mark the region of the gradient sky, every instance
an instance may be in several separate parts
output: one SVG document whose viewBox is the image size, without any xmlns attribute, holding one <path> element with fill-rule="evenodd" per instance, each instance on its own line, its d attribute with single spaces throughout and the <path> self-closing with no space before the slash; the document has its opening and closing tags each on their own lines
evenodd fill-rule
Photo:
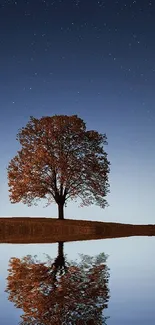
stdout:
<svg viewBox="0 0 155 325">
<path fill-rule="evenodd" d="M 78 208 L 78 203 L 69 202 L 64 214 L 67 218 L 114 221 L 129 223 L 155 223 L 155 125 L 155 42 L 154 38 L 155 20 L 155 2 L 147 0 L 124 1 L 100 0 L 55 0 L 50 1 L 34 0 L 0 0 L 0 106 L 1 110 L 0 121 L 0 145 L 1 149 L 0 162 L 0 193 L 1 197 L 0 216 L 36 216 L 57 217 L 57 208 L 54 204 L 45 209 L 46 201 L 42 200 L 38 206 L 27 207 L 23 204 L 11 204 L 9 198 L 6 168 L 11 158 L 15 156 L 20 147 L 16 139 L 17 130 L 26 125 L 31 115 L 38 118 L 58 114 L 72 115 L 76 114 L 85 121 L 88 129 L 93 129 L 107 134 L 108 142 L 106 149 L 111 165 L 110 181 L 111 193 L 106 197 L 110 206 L 104 210 L 94 205 L 86 208 Z"/>
</svg>

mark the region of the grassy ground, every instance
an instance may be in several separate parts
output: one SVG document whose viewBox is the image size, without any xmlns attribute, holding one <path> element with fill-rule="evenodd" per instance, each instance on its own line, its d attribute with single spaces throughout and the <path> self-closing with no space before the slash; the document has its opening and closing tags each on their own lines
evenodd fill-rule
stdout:
<svg viewBox="0 0 155 325">
<path fill-rule="evenodd" d="M 134 236 L 155 236 L 155 225 L 138 225 L 115 223 L 100 222 L 96 221 L 72 220 L 69 219 L 61 220 L 50 218 L 17 218 L 13 217 L 11 218 L 0 218 L 0 243 L 49 243 L 62 241 L 88 240 L 93 239 L 116 238 Z"/>
</svg>

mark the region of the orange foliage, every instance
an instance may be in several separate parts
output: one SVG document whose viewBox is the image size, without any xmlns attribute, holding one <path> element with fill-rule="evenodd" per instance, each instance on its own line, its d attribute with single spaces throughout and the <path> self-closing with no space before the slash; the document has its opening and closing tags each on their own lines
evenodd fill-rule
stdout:
<svg viewBox="0 0 155 325">
<path fill-rule="evenodd" d="M 110 162 L 108 161 L 106 152 L 104 151 L 104 147 L 107 143 L 105 134 L 100 134 L 96 131 L 87 131 L 84 121 L 76 115 L 69 116 L 65 115 L 56 115 L 51 117 L 44 117 L 37 119 L 31 116 L 25 128 L 20 129 L 16 139 L 21 143 L 22 148 L 10 162 L 8 168 L 8 182 L 10 195 L 10 199 L 12 203 L 20 202 L 30 205 L 41 198 L 46 198 L 48 201 L 48 205 L 53 202 L 64 205 L 68 199 L 72 199 L 81 198 L 81 206 L 93 204 L 96 204 L 103 208 L 107 205 L 105 197 L 109 191 L 108 176 L 110 170 L 109 168 Z"/>
<path fill-rule="evenodd" d="M 105 257 L 104 255 L 104 262 L 99 260 L 103 258 L 100 253 L 99 258 L 92 257 L 82 255 L 80 263 L 67 262 L 67 267 L 62 270 L 62 265 L 59 266 L 51 263 L 42 263 L 33 259 L 29 256 L 22 259 L 12 258 L 10 262 L 9 274 L 7 280 L 8 282 L 6 291 L 9 293 L 9 300 L 13 302 L 17 308 L 22 308 L 24 313 L 21 317 L 23 321 L 19 324 L 26 325 L 30 324 L 53 325 L 66 324 L 97 325 L 106 324 L 106 317 L 103 317 L 103 309 L 106 308 L 109 297 L 107 285 L 109 276 L 107 268 L 105 264 Z"/>
</svg>

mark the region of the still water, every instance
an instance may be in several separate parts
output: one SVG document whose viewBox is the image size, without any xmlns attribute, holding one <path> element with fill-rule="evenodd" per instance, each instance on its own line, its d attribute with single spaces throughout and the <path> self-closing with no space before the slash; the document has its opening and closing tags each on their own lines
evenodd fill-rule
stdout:
<svg viewBox="0 0 155 325">
<path fill-rule="evenodd" d="M 127 238 L 94 240 L 49 244 L 0 244 L 0 274 L 0 324 L 6 325 L 29 324 L 41 325 L 56 324 L 86 324 L 129 325 L 146 324 L 155 325 L 155 261 L 154 257 L 155 237 L 129 237 Z"/>
</svg>

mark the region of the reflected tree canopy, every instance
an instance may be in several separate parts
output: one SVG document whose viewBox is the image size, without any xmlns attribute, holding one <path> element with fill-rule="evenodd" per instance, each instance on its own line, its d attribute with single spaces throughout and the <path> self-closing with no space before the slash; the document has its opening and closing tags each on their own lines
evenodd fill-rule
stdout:
<svg viewBox="0 0 155 325">
<path fill-rule="evenodd" d="M 55 325 L 62 324 L 66 325 L 77 324 L 89 324 L 95 325 L 106 324 L 107 317 L 103 317 L 103 311 L 107 306 L 109 295 L 108 283 L 109 277 L 108 269 L 106 263 L 107 256 L 103 253 L 94 257 L 80 254 L 78 261 L 68 261 L 63 253 L 63 242 L 58 243 L 58 256 L 54 261 L 46 254 L 46 262 L 41 262 L 35 257 L 29 255 L 21 259 L 17 258 L 11 258 L 9 264 L 6 293 L 8 293 L 8 299 L 13 302 L 16 307 L 23 309 L 24 314 L 21 317 L 20 325 Z"/>
</svg>

